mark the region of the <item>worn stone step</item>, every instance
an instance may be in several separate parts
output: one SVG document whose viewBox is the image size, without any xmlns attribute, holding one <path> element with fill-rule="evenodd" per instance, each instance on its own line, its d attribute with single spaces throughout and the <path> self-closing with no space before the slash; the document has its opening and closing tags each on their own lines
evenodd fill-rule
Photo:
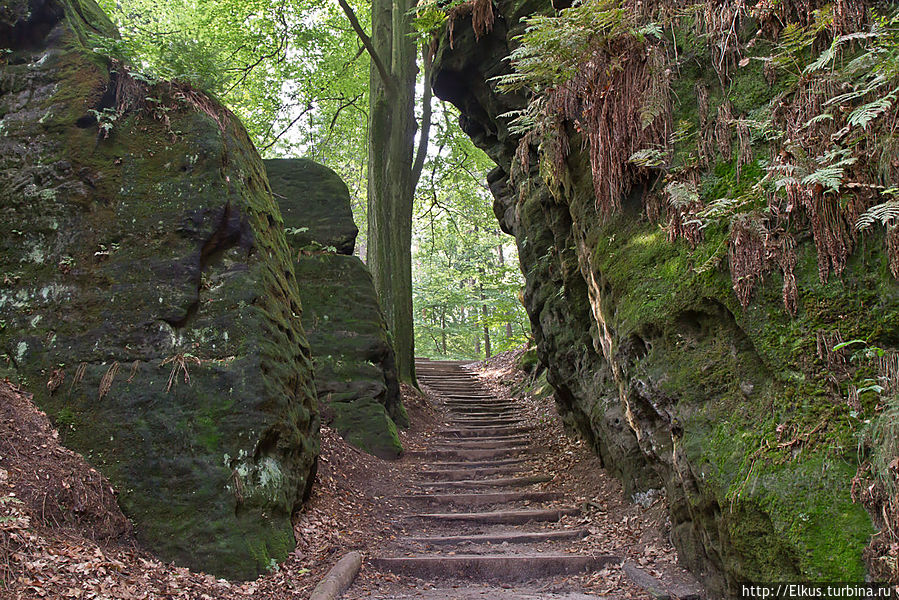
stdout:
<svg viewBox="0 0 899 600">
<path fill-rule="evenodd" d="M 518 438 L 507 440 L 489 440 L 483 441 L 479 438 L 473 438 L 468 440 L 442 441 L 432 448 L 436 450 L 455 449 L 506 449 L 514 447 L 521 447 L 528 442 L 526 439 Z"/>
<path fill-rule="evenodd" d="M 420 477 L 435 481 L 442 481 L 446 482 L 471 480 L 490 476 L 515 475 L 522 471 L 522 467 L 512 466 L 506 467 L 492 467 L 436 470 L 423 470 L 419 472 Z"/>
<path fill-rule="evenodd" d="M 564 516 L 572 516 L 580 514 L 580 508 L 555 508 L 553 509 L 536 509 L 462 513 L 419 513 L 406 516 L 407 519 L 423 520 L 452 523 L 498 524 L 509 525 L 515 525 L 533 522 L 557 522 Z"/>
<path fill-rule="evenodd" d="M 444 405 L 447 410 L 456 412 L 475 413 L 490 413 L 515 411 L 519 411 L 523 410 L 523 406 L 516 404 L 486 405 L 482 404 L 459 404 L 445 403 Z"/>
<path fill-rule="evenodd" d="M 495 420 L 500 419 L 510 421 L 522 421 L 524 417 L 520 410 L 501 411 L 493 412 L 475 412 L 455 410 L 452 410 L 448 412 L 452 420 L 466 419 L 489 420 Z"/>
<path fill-rule="evenodd" d="M 479 396 L 488 395 L 492 393 L 482 388 L 479 382 L 475 381 L 455 381 L 443 380 L 425 379 L 421 382 L 429 387 L 439 391 L 454 392 L 466 395 L 470 394 Z"/>
<path fill-rule="evenodd" d="M 514 458 L 487 460 L 483 461 L 433 461 L 424 466 L 425 469 L 436 470 L 469 469 L 478 468 L 486 468 L 519 465 L 517 466 L 522 466 L 529 464 L 532 457 L 523 456 Z"/>
<path fill-rule="evenodd" d="M 481 480 L 473 479 L 454 481 L 421 481 L 417 483 L 419 487 L 434 489 L 449 489 L 464 488 L 469 489 L 515 487 L 523 487 L 540 483 L 552 482 L 553 477 L 546 475 L 539 475 L 535 476 L 507 477 L 492 479 L 485 479 Z"/>
<path fill-rule="evenodd" d="M 371 559 L 371 565 L 380 570 L 427 579 L 457 579 L 487 581 L 522 581 L 575 574 L 590 571 L 598 571 L 610 564 L 620 562 L 620 557 L 603 555 L 595 556 L 553 554 L 535 554 L 533 555 L 465 555 L 443 556 L 377 557 Z"/>
<path fill-rule="evenodd" d="M 472 419 L 457 417 L 452 417 L 449 423 L 459 426 L 464 426 L 468 428 L 489 427 L 516 427 L 525 425 L 525 420 L 514 418 L 484 418 Z"/>
<path fill-rule="evenodd" d="M 525 443 L 531 442 L 531 437 L 523 434 L 513 434 L 503 435 L 481 436 L 459 437 L 455 431 L 451 431 L 447 434 L 445 430 L 438 433 L 441 443 L 457 442 L 504 441 L 520 440 Z"/>
<path fill-rule="evenodd" d="M 514 447 L 516 448 L 494 449 L 457 449 L 435 450 L 407 451 L 406 455 L 413 457 L 421 457 L 431 459 L 483 460 L 503 458 L 519 457 L 524 452 L 529 449 L 525 447 Z"/>
<path fill-rule="evenodd" d="M 447 397 L 442 403 L 447 406 L 485 406 L 489 407 L 502 406 L 517 406 L 523 403 L 511 399 L 481 396 L 475 397 Z"/>
<path fill-rule="evenodd" d="M 588 530 L 582 528 L 553 531 L 505 533 L 470 535 L 413 537 L 406 539 L 431 546 L 458 545 L 463 544 L 515 544 L 538 543 L 557 541 L 567 541 L 581 539 L 589 534 Z"/>
<path fill-rule="evenodd" d="M 478 429 L 502 427 L 521 427 L 520 423 L 524 423 L 524 421 L 518 420 L 520 421 L 509 422 L 513 424 L 493 423 L 481 423 L 473 421 L 469 421 L 460 423 L 458 418 L 450 418 L 448 425 L 464 425 L 466 429 Z"/>
<path fill-rule="evenodd" d="M 563 496 L 557 492 L 544 492 L 540 491 L 522 492 L 497 492 L 453 494 L 410 494 L 399 496 L 394 496 L 393 498 L 417 503 L 445 505 L 458 505 L 477 506 L 512 503 L 517 502 L 545 502 L 559 499 Z"/>
<path fill-rule="evenodd" d="M 460 427 L 446 428 L 440 433 L 447 437 L 467 438 L 476 437 L 495 437 L 527 433 L 537 429 L 531 425 L 523 425 L 525 426 L 503 427 Z"/>
<path fill-rule="evenodd" d="M 503 404 L 461 403 L 453 403 L 447 402 L 443 404 L 449 411 L 489 412 L 516 410 L 520 410 L 523 408 L 519 405 L 514 403 Z"/>
</svg>

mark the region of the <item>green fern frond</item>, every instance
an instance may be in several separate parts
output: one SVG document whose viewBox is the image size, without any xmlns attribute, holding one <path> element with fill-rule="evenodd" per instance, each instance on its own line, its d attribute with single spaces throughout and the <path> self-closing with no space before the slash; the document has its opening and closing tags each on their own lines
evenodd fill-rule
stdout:
<svg viewBox="0 0 899 600">
<path fill-rule="evenodd" d="M 899 199 L 894 198 L 885 202 L 872 207 L 860 216 L 855 225 L 857 231 L 863 231 L 867 229 L 877 222 L 885 226 L 895 225 L 899 216 Z"/>
</svg>

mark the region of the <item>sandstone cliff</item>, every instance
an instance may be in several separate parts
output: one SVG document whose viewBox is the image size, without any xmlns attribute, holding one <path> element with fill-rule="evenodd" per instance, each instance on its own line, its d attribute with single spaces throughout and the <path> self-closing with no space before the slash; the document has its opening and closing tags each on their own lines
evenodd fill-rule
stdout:
<svg viewBox="0 0 899 600">
<path fill-rule="evenodd" d="M 31 391 L 60 429 L 66 444 L 81 452 L 118 487 L 123 511 L 133 520 L 138 538 L 161 558 L 230 578 L 252 578 L 286 556 L 295 545 L 290 517 L 308 492 L 314 476 L 319 422 L 309 350 L 301 323 L 301 304 L 279 210 L 272 196 L 260 158 L 239 121 L 215 101 L 191 89 L 166 83 L 145 83 L 92 51 L 91 35 L 116 36 L 115 29 L 92 0 L 13 0 L 0 7 L 0 347 L 3 372 Z"/>
<path fill-rule="evenodd" d="M 848 254 L 840 274 L 821 277 L 820 231 L 797 216 L 794 256 L 762 274 L 734 275 L 734 265 L 745 258 L 742 220 L 728 227 L 711 226 L 689 240 L 678 211 L 652 204 L 661 185 L 656 172 L 627 163 L 641 125 L 614 121 L 627 115 L 614 107 L 623 84 L 613 77 L 647 56 L 621 53 L 622 64 L 611 66 L 604 126 L 615 132 L 597 151 L 624 155 L 616 164 L 631 181 L 618 196 L 608 190 L 610 178 L 593 179 L 602 157 L 591 156 L 585 115 L 572 108 L 560 127 L 571 150 L 556 166 L 547 164 L 545 147 L 523 144 L 502 115 L 525 107 L 525 95 L 498 92 L 496 77 L 510 72 L 507 60 L 530 14 L 556 15 L 547 0 L 503 0 L 495 3 L 492 30 L 475 32 L 469 17 L 455 22 L 453 43 L 444 32 L 437 50 L 432 84 L 436 94 L 460 108 L 462 129 L 499 165 L 489 178 L 502 229 L 516 237 L 526 287 L 524 297 L 540 356 L 566 420 L 586 437 L 629 492 L 663 487 L 669 502 L 673 539 L 685 564 L 702 577 L 714 596 L 738 595 L 738 583 L 750 581 L 864 581 L 867 567 L 862 557 L 874 531 L 871 518 L 850 493 L 859 464 L 859 432 L 878 409 L 876 399 L 852 397 L 852 389 L 872 374 L 847 369 L 852 351 L 838 348 L 841 340 L 862 339 L 889 351 L 895 346 L 899 291 L 881 235 L 875 233 Z M 691 168 L 702 204 L 746 192 L 764 176 L 769 142 L 741 131 L 742 121 L 768 110 L 789 111 L 793 99 L 779 82 L 768 83 L 761 58 L 772 51 L 769 43 L 740 36 L 746 61 L 737 56 L 723 86 L 715 63 L 703 55 L 688 55 L 689 30 L 675 40 L 670 65 L 656 74 L 671 81 L 670 103 L 657 115 L 682 129 L 707 135 L 718 117 L 721 143 Z"/>
</svg>

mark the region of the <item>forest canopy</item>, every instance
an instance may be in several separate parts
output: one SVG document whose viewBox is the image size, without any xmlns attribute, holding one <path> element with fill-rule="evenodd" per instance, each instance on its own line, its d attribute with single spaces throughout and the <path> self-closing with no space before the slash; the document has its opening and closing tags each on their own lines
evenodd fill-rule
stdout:
<svg viewBox="0 0 899 600">
<path fill-rule="evenodd" d="M 261 0 L 99 0 L 102 7 L 118 26 L 122 39 L 94 38 L 97 51 L 114 59 L 148 80 L 175 80 L 214 95 L 239 116 L 263 157 L 304 156 L 331 167 L 345 180 L 350 189 L 355 220 L 361 232 L 356 251 L 365 258 L 367 159 L 370 57 L 338 4 L 295 0 L 274 3 Z M 484 181 L 493 164 L 457 127 L 458 113 L 449 104 L 434 106 L 429 147 L 416 193 L 413 214 L 413 293 L 417 348 L 422 356 L 478 357 L 520 345 L 529 338 L 529 324 L 517 296 L 522 283 L 514 240 L 499 232 Z M 370 30 L 371 10 L 366 2 L 349 2 L 364 30 Z M 417 86 L 416 115 L 421 118 L 424 77 L 420 66 Z"/>
</svg>

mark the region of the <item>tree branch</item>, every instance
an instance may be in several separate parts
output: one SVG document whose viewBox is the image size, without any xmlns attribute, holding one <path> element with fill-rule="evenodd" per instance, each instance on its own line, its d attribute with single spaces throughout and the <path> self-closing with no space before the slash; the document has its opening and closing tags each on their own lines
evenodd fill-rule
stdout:
<svg viewBox="0 0 899 600">
<path fill-rule="evenodd" d="M 422 102 L 423 107 L 422 112 L 422 118 L 419 142 L 414 163 L 412 169 L 411 179 L 412 183 L 412 189 L 415 190 L 420 179 L 426 158 L 428 147 L 432 113 L 432 91 L 430 83 L 430 79 L 432 68 L 432 58 L 428 44 L 424 44 L 422 50 L 423 65 L 424 67 L 423 74 L 424 88 Z"/>
<path fill-rule="evenodd" d="M 338 4 L 340 5 L 347 17 L 354 31 L 359 37 L 370 56 L 377 69 L 386 88 L 391 92 L 395 89 L 392 75 L 387 69 L 381 58 L 376 51 L 370 38 L 363 29 L 354 11 L 345 0 L 338 0 Z"/>
</svg>

